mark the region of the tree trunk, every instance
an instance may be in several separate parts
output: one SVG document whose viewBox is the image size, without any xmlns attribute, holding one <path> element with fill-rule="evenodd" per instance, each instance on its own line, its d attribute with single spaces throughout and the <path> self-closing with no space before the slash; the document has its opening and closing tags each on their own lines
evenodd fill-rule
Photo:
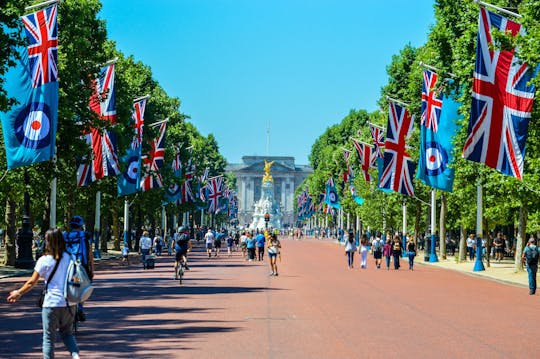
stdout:
<svg viewBox="0 0 540 359">
<path fill-rule="evenodd" d="M 113 224 L 114 234 L 113 250 L 119 251 L 120 249 L 120 239 L 122 235 L 122 233 L 118 219 L 118 208 L 117 206 L 113 206 L 111 211 Z"/>
<path fill-rule="evenodd" d="M 2 260 L 2 265 L 13 266 L 15 265 L 16 257 L 16 227 L 15 218 L 16 206 L 16 202 L 8 199 L 6 202 L 6 207 L 5 218 L 6 230 L 4 234 L 5 236 L 5 251 L 4 256 Z"/>
<path fill-rule="evenodd" d="M 516 273 L 522 271 L 523 271 L 523 264 L 521 258 L 526 240 L 526 226 L 527 222 L 528 208 L 524 205 L 520 206 L 519 218 L 518 231 L 516 247 L 515 259 L 515 263 L 514 267 Z"/>
<path fill-rule="evenodd" d="M 447 203 L 446 198 L 443 192 L 441 195 L 440 219 L 439 223 L 440 245 L 440 254 L 443 260 L 447 258 L 446 247 L 446 223 Z"/>
<path fill-rule="evenodd" d="M 459 254 L 458 252 L 459 258 L 459 262 L 465 261 L 467 252 L 466 251 L 466 239 L 465 230 L 463 226 L 461 224 L 460 229 L 459 249 Z"/>
<path fill-rule="evenodd" d="M 106 253 L 108 250 L 108 243 L 110 231 L 109 221 L 109 217 L 110 216 L 107 215 L 103 216 L 103 222 L 101 226 L 100 245 L 100 251 Z"/>
</svg>

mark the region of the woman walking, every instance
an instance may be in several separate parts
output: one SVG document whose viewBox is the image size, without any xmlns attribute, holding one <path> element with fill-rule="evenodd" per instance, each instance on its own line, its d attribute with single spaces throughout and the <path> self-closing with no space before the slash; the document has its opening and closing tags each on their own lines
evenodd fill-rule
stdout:
<svg viewBox="0 0 540 359">
<path fill-rule="evenodd" d="M 270 241 L 268 243 L 268 253 L 270 264 L 271 269 L 271 273 L 270 276 L 278 276 L 277 261 L 276 262 L 277 257 L 280 253 L 281 246 L 280 242 L 277 238 L 277 236 L 274 232 L 270 237 Z"/>
<path fill-rule="evenodd" d="M 390 261 L 392 254 L 392 246 L 390 238 L 387 237 L 386 243 L 384 244 L 383 249 L 383 254 L 385 258 L 386 262 L 387 270 L 389 270 L 390 266 Z"/>
<path fill-rule="evenodd" d="M 402 248 L 401 239 L 399 235 L 395 235 L 394 237 L 394 241 L 392 245 L 392 254 L 394 262 L 394 266 L 395 270 L 399 270 L 400 266 L 400 257 L 402 253 Z"/>
<path fill-rule="evenodd" d="M 347 237 L 345 245 L 345 253 L 347 256 L 348 266 L 349 270 L 353 268 L 354 260 L 354 254 L 357 250 L 356 246 L 354 242 L 354 236 L 351 230 L 349 233 L 345 236 Z"/>
<path fill-rule="evenodd" d="M 367 263 L 368 247 L 369 243 L 368 240 L 367 235 L 364 234 L 362 237 L 359 250 L 361 257 L 361 266 L 362 270 L 367 268 Z"/>
<path fill-rule="evenodd" d="M 247 235 L 246 245 L 248 253 L 248 261 L 253 261 L 255 258 L 255 253 L 256 241 L 251 232 L 250 231 Z"/>
<path fill-rule="evenodd" d="M 414 237 L 409 237 L 409 241 L 408 239 L 406 250 L 407 248 L 407 253 L 409 261 L 409 270 L 413 270 L 414 263 L 414 259 L 416 255 L 416 244 L 413 238 Z"/>
<path fill-rule="evenodd" d="M 56 332 L 59 331 L 61 337 L 72 358 L 79 359 L 79 350 L 74 336 L 72 331 L 75 311 L 75 305 L 68 306 L 64 297 L 64 289 L 70 257 L 66 250 L 64 238 L 61 231 L 57 229 L 51 229 L 45 233 L 45 246 L 44 256 L 40 257 L 36 264 L 34 271 L 30 279 L 18 290 L 11 291 L 7 299 L 8 302 L 16 302 L 21 299 L 22 295 L 31 290 L 38 282 L 40 277 L 45 278 L 46 291 L 42 307 L 42 317 L 43 335 L 42 344 L 43 358 L 47 359 L 54 358 L 54 344 L 56 336 Z"/>
</svg>

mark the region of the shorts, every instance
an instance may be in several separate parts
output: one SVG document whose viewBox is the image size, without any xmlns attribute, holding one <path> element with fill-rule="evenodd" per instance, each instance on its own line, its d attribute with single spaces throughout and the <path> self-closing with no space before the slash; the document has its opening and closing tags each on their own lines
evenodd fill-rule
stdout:
<svg viewBox="0 0 540 359">
<path fill-rule="evenodd" d="M 217 248 L 221 248 L 221 241 L 215 241 L 214 243 L 214 247 Z"/>
<path fill-rule="evenodd" d="M 502 253 L 504 252 L 502 247 L 496 247 L 495 249 L 496 253 Z"/>
<path fill-rule="evenodd" d="M 275 258 L 277 257 L 277 253 L 269 252 L 268 253 L 269 258 Z"/>
<path fill-rule="evenodd" d="M 185 256 L 187 253 L 187 251 L 179 250 L 180 251 L 176 251 L 175 256 L 175 260 L 178 262 L 182 260 L 182 256 Z"/>
<path fill-rule="evenodd" d="M 247 249 L 247 243 L 243 242 L 242 244 L 241 242 L 241 248 L 245 249 L 246 247 Z"/>
<path fill-rule="evenodd" d="M 207 243 L 206 245 L 206 249 L 209 250 L 213 249 L 213 244 L 211 243 Z"/>
<path fill-rule="evenodd" d="M 374 251 L 373 254 L 375 259 L 381 259 L 382 257 L 382 251 Z"/>
</svg>

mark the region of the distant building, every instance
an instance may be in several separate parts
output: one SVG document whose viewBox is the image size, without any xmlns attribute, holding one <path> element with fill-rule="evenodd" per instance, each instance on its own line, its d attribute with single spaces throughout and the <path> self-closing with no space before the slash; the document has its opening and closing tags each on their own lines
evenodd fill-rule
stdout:
<svg viewBox="0 0 540 359">
<path fill-rule="evenodd" d="M 296 165 L 294 157 L 280 156 L 243 156 L 241 164 L 228 164 L 226 170 L 235 174 L 237 181 L 237 193 L 239 205 L 238 214 L 238 218 L 240 226 L 246 226 L 251 223 L 254 209 L 254 204 L 261 198 L 261 193 L 262 179 L 264 175 L 264 161 L 275 161 L 271 168 L 271 175 L 274 180 L 274 200 L 280 204 L 283 217 L 282 222 L 283 226 L 293 225 L 295 221 L 293 203 L 295 190 L 309 174 L 313 173 L 312 168 L 306 165 Z"/>
</svg>

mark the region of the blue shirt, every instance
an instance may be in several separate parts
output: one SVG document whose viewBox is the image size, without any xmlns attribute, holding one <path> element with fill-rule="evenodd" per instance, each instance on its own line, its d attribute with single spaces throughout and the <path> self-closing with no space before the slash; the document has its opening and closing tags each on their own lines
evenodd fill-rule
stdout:
<svg viewBox="0 0 540 359">
<path fill-rule="evenodd" d="M 264 247 L 265 243 L 265 238 L 264 234 L 258 234 L 255 238 L 258 247 Z"/>
<path fill-rule="evenodd" d="M 248 249 L 255 248 L 255 242 L 256 244 L 255 238 L 251 237 L 248 237 L 246 241 L 246 246 Z"/>
</svg>

